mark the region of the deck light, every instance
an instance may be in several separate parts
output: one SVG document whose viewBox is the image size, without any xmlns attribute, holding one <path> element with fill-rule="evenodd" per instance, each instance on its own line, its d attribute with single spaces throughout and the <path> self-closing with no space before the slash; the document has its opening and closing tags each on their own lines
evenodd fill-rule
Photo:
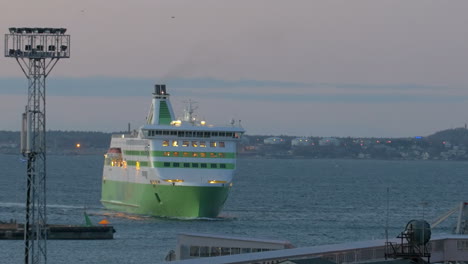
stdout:
<svg viewBox="0 0 468 264">
<path fill-rule="evenodd" d="M 208 182 L 208 183 L 213 184 L 227 183 L 227 181 L 217 180 L 211 180 L 209 181 Z"/>
</svg>

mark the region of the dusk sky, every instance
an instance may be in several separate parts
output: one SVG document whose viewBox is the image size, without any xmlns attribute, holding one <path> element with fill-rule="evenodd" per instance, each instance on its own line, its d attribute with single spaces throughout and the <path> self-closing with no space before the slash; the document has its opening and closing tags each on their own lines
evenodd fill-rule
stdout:
<svg viewBox="0 0 468 264">
<path fill-rule="evenodd" d="M 20 0 L 0 9 L 0 25 L 5 34 L 9 27 L 64 27 L 71 36 L 71 58 L 59 62 L 48 78 L 47 103 L 47 128 L 53 130 L 103 131 L 108 132 L 125 130 L 129 121 L 134 128 L 143 124 L 149 108 L 154 83 L 167 83 L 176 115 L 181 115 L 185 100 L 191 99 L 198 103 L 198 116 L 213 124 L 224 125 L 232 119 L 241 120 L 248 134 L 312 136 L 395 137 L 426 136 L 441 130 L 464 126 L 468 119 L 468 1 L 394 0 L 385 1 L 367 0 L 244 1 L 196 0 L 178 1 L 56 0 L 26 1 Z M 20 130 L 20 117 L 27 100 L 27 81 L 16 61 L 2 55 L 0 62 L 0 130 Z"/>
</svg>

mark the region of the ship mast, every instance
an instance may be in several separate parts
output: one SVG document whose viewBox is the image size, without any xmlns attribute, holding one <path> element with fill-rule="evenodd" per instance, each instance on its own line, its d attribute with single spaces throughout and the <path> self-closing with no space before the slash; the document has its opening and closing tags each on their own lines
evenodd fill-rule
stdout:
<svg viewBox="0 0 468 264">
<path fill-rule="evenodd" d="M 195 102 L 190 99 L 188 101 L 184 101 L 184 102 L 186 105 L 184 111 L 184 121 L 189 122 L 193 125 L 195 124 L 196 118 L 194 117 L 193 116 L 194 111 L 199 107 L 193 105 L 197 102 Z"/>
</svg>

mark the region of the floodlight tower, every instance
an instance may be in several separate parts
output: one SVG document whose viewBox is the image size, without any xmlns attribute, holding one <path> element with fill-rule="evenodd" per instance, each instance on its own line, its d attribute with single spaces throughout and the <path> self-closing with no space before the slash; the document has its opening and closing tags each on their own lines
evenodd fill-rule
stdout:
<svg viewBox="0 0 468 264">
<path fill-rule="evenodd" d="M 21 140 L 21 152 L 27 159 L 26 202 L 26 215 L 24 233 L 25 254 L 24 259 L 25 263 L 47 263 L 46 239 L 47 241 L 46 193 L 46 78 L 57 63 L 59 59 L 70 57 L 70 35 L 65 35 L 66 28 L 9 28 L 9 34 L 5 34 L 5 57 L 15 58 L 28 80 L 28 99 L 26 109 L 23 114 Z"/>
</svg>

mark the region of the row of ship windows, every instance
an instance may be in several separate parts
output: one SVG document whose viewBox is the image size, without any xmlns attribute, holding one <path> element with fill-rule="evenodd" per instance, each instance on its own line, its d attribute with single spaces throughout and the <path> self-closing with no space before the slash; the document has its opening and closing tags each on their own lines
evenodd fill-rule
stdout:
<svg viewBox="0 0 468 264">
<path fill-rule="evenodd" d="M 171 157 L 169 156 L 176 157 L 199 157 L 204 158 L 208 157 L 213 158 L 224 158 L 226 154 L 222 153 L 214 153 L 212 152 L 208 154 L 209 153 L 201 152 L 182 152 L 182 154 L 181 154 L 178 152 L 163 152 L 163 156 Z"/>
<path fill-rule="evenodd" d="M 193 147 L 206 147 L 208 146 L 207 142 L 203 141 L 183 141 L 171 140 L 173 141 L 167 140 L 163 140 L 162 145 L 164 147 L 172 146 L 173 147 L 177 147 L 181 146 L 184 147 L 188 147 L 192 146 Z M 225 146 L 225 142 L 221 142 L 211 141 L 209 143 L 209 147 L 219 147 L 224 148 Z"/>
<path fill-rule="evenodd" d="M 219 166 L 219 168 L 224 169 L 226 168 L 226 164 L 206 163 L 190 163 L 168 162 L 164 162 L 163 165 L 165 167 L 173 167 L 177 168 L 181 167 L 186 168 L 214 168 L 214 169 L 218 168 L 218 164 Z"/>
<path fill-rule="evenodd" d="M 170 168 L 168 167 L 177 168 L 210 168 L 215 169 L 219 168 L 221 169 L 225 169 L 227 168 L 227 164 L 223 163 L 219 164 L 215 163 L 189 163 L 169 162 L 165 162 L 164 161 L 163 166 L 164 167 Z M 127 162 L 125 161 L 111 161 L 110 163 L 105 165 L 109 165 L 113 167 L 120 167 L 127 168 Z M 135 164 L 137 170 L 140 169 L 140 166 L 148 166 L 147 162 L 142 162 L 145 164 L 141 164 L 138 160 Z"/>
<path fill-rule="evenodd" d="M 148 132 L 148 136 L 152 136 L 169 135 L 181 137 L 203 137 L 207 138 L 212 137 L 229 137 L 238 138 L 240 135 L 240 133 L 230 132 L 218 132 L 196 131 L 180 131 L 158 130 L 149 130 Z"/>
<path fill-rule="evenodd" d="M 254 252 L 270 251 L 270 249 L 260 248 L 237 248 L 221 247 L 195 246 L 191 246 L 190 249 L 190 256 L 193 257 L 211 257 L 229 255 L 242 254 Z"/>
</svg>

